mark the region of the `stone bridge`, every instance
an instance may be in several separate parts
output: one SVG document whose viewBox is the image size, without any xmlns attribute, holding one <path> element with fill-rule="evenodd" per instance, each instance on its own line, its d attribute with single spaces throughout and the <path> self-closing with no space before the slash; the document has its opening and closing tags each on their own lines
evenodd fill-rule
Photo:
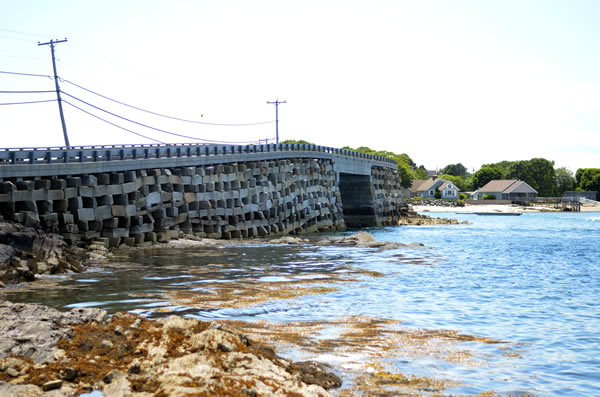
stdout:
<svg viewBox="0 0 600 397">
<path fill-rule="evenodd" d="M 133 145 L 90 147 L 0 149 L 0 218 L 62 234 L 70 242 L 101 240 L 112 246 L 124 244 L 141 246 L 178 237 L 183 233 L 214 238 L 246 238 L 342 229 L 348 227 L 378 226 L 395 223 L 402 207 L 400 179 L 394 161 L 383 157 L 315 145 L 283 144 L 247 145 L 212 145 L 174 144 L 170 145 Z"/>
</svg>

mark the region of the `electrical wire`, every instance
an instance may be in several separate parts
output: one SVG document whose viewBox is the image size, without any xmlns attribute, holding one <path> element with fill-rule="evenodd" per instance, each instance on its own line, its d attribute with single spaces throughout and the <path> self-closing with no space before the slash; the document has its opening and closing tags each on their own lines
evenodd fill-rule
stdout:
<svg viewBox="0 0 600 397">
<path fill-rule="evenodd" d="M 0 103 L 0 105 L 13 105 L 32 104 L 49 102 L 53 102 L 58 100 L 56 99 L 53 99 L 49 100 L 44 100 L 34 101 L 20 102 L 4 103 Z"/>
<path fill-rule="evenodd" d="M 0 93 L 7 94 L 25 94 L 44 93 L 48 93 L 57 92 L 54 90 L 47 90 L 45 91 L 0 91 Z"/>
<path fill-rule="evenodd" d="M 23 76 L 42 77 L 46 77 L 50 79 L 53 79 L 53 77 L 49 75 L 32 74 L 28 73 L 13 72 L 7 71 L 0 71 L 0 74 L 4 74 L 19 75 Z"/>
<path fill-rule="evenodd" d="M 65 79 L 61 79 L 60 78 L 61 82 L 65 82 L 83 90 L 111 101 L 119 104 L 125 106 L 132 108 L 136 110 L 162 117 L 179 121 L 197 124 L 209 125 L 216 126 L 248 126 L 261 125 L 273 123 L 276 121 L 269 121 L 249 123 L 215 123 L 198 121 L 180 118 L 166 115 L 143 109 L 111 98 L 86 88 L 79 85 L 71 81 Z"/>
<path fill-rule="evenodd" d="M 158 143 L 164 144 L 165 142 L 160 141 L 149 137 L 139 133 L 133 131 L 126 128 L 113 123 L 83 109 L 73 104 L 66 100 L 62 100 L 62 102 L 67 104 L 81 111 L 82 112 L 87 114 L 98 119 L 111 125 L 126 131 L 133 134 L 149 140 Z"/>
<path fill-rule="evenodd" d="M 24 36 L 38 37 L 42 35 L 38 33 L 28 32 L 17 30 L 13 30 L 4 28 L 0 28 L 0 32 L 1 31 L 9 33 L 16 34 Z"/>
<path fill-rule="evenodd" d="M 78 98 L 64 91 L 60 91 L 64 94 L 78 101 L 96 109 L 121 119 L 138 125 L 147 128 L 160 132 L 171 135 L 204 142 L 211 143 L 220 143 L 239 144 L 243 144 L 254 143 L 255 141 L 229 142 L 203 139 L 181 134 L 176 133 L 157 128 L 135 121 L 116 114 L 101 108 Z"/>
</svg>

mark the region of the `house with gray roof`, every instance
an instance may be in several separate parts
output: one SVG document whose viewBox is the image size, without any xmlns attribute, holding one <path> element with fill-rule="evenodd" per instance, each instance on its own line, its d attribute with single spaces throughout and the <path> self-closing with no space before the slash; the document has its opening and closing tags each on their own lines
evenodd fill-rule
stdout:
<svg viewBox="0 0 600 397">
<path fill-rule="evenodd" d="M 446 199 L 459 199 L 459 189 L 451 182 L 444 179 L 434 177 L 427 180 L 414 180 L 411 189 L 411 197 L 434 198 L 436 191 L 440 191 L 441 198 Z"/>
<path fill-rule="evenodd" d="M 511 200 L 514 202 L 524 202 L 536 197 L 538 192 L 525 182 L 517 180 L 492 180 L 478 190 L 473 195 L 473 199 L 478 200 L 483 199 L 484 196 L 494 196 L 496 200 Z"/>
</svg>

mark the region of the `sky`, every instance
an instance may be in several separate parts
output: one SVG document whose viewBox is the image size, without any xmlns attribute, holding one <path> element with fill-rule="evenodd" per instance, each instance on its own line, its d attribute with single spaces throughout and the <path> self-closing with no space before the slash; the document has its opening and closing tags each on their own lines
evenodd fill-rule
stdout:
<svg viewBox="0 0 600 397">
<path fill-rule="evenodd" d="M 139 144 L 144 143 L 255 142 L 275 139 L 275 106 L 267 101 L 286 101 L 279 105 L 279 139 L 301 139 L 329 147 L 361 146 L 407 154 L 418 164 L 432 170 L 460 162 L 472 172 L 487 163 L 543 157 L 571 170 L 600 166 L 600 1 L 594 0 L 413 0 L 302 0 L 193 0 L 3 1 L 0 16 L 0 72 L 53 75 L 50 46 L 37 46 L 53 39 L 68 40 L 55 46 L 66 125 L 71 145 Z M 16 105 L 0 105 L 0 147 L 63 146 L 64 142 L 57 101 Z M 0 73 L 0 91 L 54 91 L 53 78 Z M 0 104 L 56 99 L 56 93 L 0 93 Z M 175 118 L 201 122 L 190 123 L 137 110 L 124 104 Z"/>
</svg>

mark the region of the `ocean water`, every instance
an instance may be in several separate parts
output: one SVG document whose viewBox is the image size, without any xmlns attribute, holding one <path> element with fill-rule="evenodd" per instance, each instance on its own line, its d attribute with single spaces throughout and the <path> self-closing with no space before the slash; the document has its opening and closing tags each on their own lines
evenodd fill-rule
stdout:
<svg viewBox="0 0 600 397">
<path fill-rule="evenodd" d="M 215 250 L 175 250 L 141 251 L 104 268 L 58 279 L 59 288 L 5 295 L 9 300 L 42 303 L 64 310 L 74 307 L 100 307 L 112 312 L 127 310 L 153 317 L 175 314 L 204 319 L 264 320 L 275 323 L 328 321 L 345 315 L 401 321 L 403 327 L 432 330 L 451 329 L 461 333 L 505 342 L 515 354 L 511 357 L 499 355 L 495 346 L 468 344 L 483 358 L 478 365 L 463 365 L 425 357 L 390 357 L 390 364 L 416 375 L 458 380 L 458 384 L 444 389 L 443 394 L 474 395 L 491 391 L 508 395 L 531 394 L 565 396 L 600 396 L 600 213 L 532 213 L 519 216 L 480 216 L 472 214 L 443 214 L 439 216 L 469 221 L 468 225 L 410 226 L 367 229 L 377 240 L 407 243 L 416 242 L 424 244 L 423 248 L 384 251 L 343 247 L 257 245 L 219 248 Z M 187 303 L 192 301 L 174 298 L 178 292 L 188 297 L 210 291 L 223 299 L 248 285 L 257 285 L 256 290 L 245 293 L 255 299 L 266 283 L 317 281 L 329 275 L 338 279 L 326 281 L 336 288 L 308 295 L 289 296 L 284 299 L 259 299 L 250 304 L 230 305 Z M 234 285 L 228 289 L 217 289 L 222 285 Z"/>
</svg>

